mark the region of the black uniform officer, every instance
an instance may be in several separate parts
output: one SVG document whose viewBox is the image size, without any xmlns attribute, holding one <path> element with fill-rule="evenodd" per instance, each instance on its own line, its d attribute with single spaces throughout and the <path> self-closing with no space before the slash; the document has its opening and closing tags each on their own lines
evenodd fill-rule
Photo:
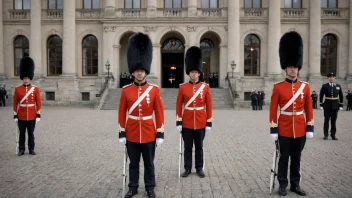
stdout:
<svg viewBox="0 0 352 198">
<path fill-rule="evenodd" d="M 324 111 L 324 140 L 328 139 L 329 120 L 331 119 L 331 136 L 333 140 L 338 140 L 336 137 L 336 122 L 337 118 L 338 110 L 342 110 L 343 102 L 343 94 L 342 89 L 340 85 L 335 83 L 335 74 L 332 72 L 327 75 L 329 79 L 329 83 L 323 84 L 321 89 L 320 92 L 320 108 L 325 110 Z M 325 100 L 323 104 L 323 98 L 325 95 Z"/>
<path fill-rule="evenodd" d="M 317 109 L 317 102 L 318 96 L 314 90 L 311 95 L 312 100 L 313 104 L 313 109 Z"/>
<path fill-rule="evenodd" d="M 251 98 L 252 111 L 253 110 L 257 110 L 257 95 L 256 91 L 253 91 L 250 96 Z"/>
<path fill-rule="evenodd" d="M 345 110 L 350 111 L 352 110 L 352 94 L 349 89 L 346 96 L 347 102 L 347 109 Z"/>
</svg>

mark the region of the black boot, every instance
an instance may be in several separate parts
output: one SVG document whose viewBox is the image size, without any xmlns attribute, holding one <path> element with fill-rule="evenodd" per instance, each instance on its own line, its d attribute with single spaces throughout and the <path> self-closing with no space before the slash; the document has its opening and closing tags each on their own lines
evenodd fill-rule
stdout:
<svg viewBox="0 0 352 198">
<path fill-rule="evenodd" d="M 147 190 L 147 194 L 148 198 L 155 198 L 156 196 L 154 190 Z"/>
<path fill-rule="evenodd" d="M 323 140 L 324 138 L 324 140 L 328 140 L 328 136 L 324 136 Z"/>
<path fill-rule="evenodd" d="M 24 150 L 19 150 L 18 155 L 19 156 L 25 155 L 24 154 Z"/>
<path fill-rule="evenodd" d="M 129 189 L 125 196 L 125 198 L 130 198 L 137 194 L 138 194 L 138 190 L 136 189 Z"/>
<path fill-rule="evenodd" d="M 204 172 L 201 170 L 200 170 L 196 172 L 197 174 L 200 178 L 204 178 L 205 176 Z"/>
<path fill-rule="evenodd" d="M 294 192 L 299 195 L 302 196 L 306 196 L 306 194 L 304 190 L 303 190 L 298 186 L 291 186 L 290 191 Z"/>
<path fill-rule="evenodd" d="M 188 176 L 191 172 L 191 170 L 185 170 L 185 171 L 182 175 L 182 177 L 188 177 Z"/>
<path fill-rule="evenodd" d="M 339 139 L 335 137 L 337 136 L 331 136 L 332 138 L 332 140 L 337 140 Z"/>
<path fill-rule="evenodd" d="M 33 151 L 35 150 L 29 150 L 29 154 L 34 155 L 35 155 L 37 154 Z"/>
<path fill-rule="evenodd" d="M 287 194 L 286 187 L 280 186 L 279 189 L 279 195 L 282 196 L 286 196 Z"/>
</svg>

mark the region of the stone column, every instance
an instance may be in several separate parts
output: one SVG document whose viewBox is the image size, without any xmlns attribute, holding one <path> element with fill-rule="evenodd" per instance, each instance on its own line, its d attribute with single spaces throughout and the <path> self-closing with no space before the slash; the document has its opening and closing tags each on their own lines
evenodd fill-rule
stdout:
<svg viewBox="0 0 352 198">
<path fill-rule="evenodd" d="M 227 45 L 228 53 L 228 57 L 227 61 L 224 66 L 226 65 L 227 69 L 228 72 L 232 72 L 231 66 L 230 65 L 231 61 L 235 61 L 237 65 L 235 70 L 234 71 L 234 75 L 239 76 L 240 76 L 240 72 L 242 67 L 240 57 L 240 48 L 241 50 L 240 43 L 240 20 L 239 14 L 240 10 L 239 1 L 235 0 L 233 1 L 229 1 L 228 4 L 228 33 L 227 31 L 228 37 L 228 47 Z"/>
<path fill-rule="evenodd" d="M 0 15 L 0 80 L 3 79 L 5 79 L 5 71 L 4 56 L 4 52 L 3 48 L 4 50 L 3 43 L 3 14 L 1 14 Z M 2 13 L 3 9 L 2 2 L 0 4 L 0 9 L 1 13 Z"/>
<path fill-rule="evenodd" d="M 268 61 L 266 76 L 269 77 L 279 77 L 281 74 L 281 68 L 279 58 L 279 44 L 281 36 L 281 27 L 280 6 L 280 1 L 274 0 L 269 0 L 269 17 L 268 38 Z"/>
<path fill-rule="evenodd" d="M 63 75 L 66 76 L 75 76 L 77 75 L 76 64 L 76 42 L 75 37 L 76 39 L 76 34 L 75 27 L 76 29 L 75 18 L 75 1 L 69 0 L 64 0 L 63 19 Z"/>
<path fill-rule="evenodd" d="M 114 18 L 116 17 L 115 6 L 115 0 L 105 0 L 104 15 L 105 18 Z"/>
<path fill-rule="evenodd" d="M 188 0 L 188 17 L 197 17 L 197 0 Z"/>
<path fill-rule="evenodd" d="M 34 60 L 35 66 L 35 73 L 34 77 L 39 79 L 42 75 L 42 64 L 41 66 L 42 60 L 42 52 L 41 43 L 42 39 L 41 34 L 41 12 L 42 14 L 41 5 L 41 0 L 32 0 L 31 3 L 31 12 L 30 10 L 31 16 L 31 26 L 30 46 L 30 51 L 29 49 L 30 57 Z"/>
<path fill-rule="evenodd" d="M 228 68 L 224 66 L 227 65 L 227 59 L 228 61 L 227 54 L 227 45 L 225 44 L 220 44 L 219 46 L 220 50 L 219 54 L 220 56 L 219 65 L 219 79 L 220 79 L 219 83 L 220 87 L 227 87 L 227 85 L 225 81 L 222 79 L 225 79 L 227 74 Z"/>
<path fill-rule="evenodd" d="M 147 18 L 156 18 L 157 16 L 157 0 L 148 0 L 147 14 Z"/>
<path fill-rule="evenodd" d="M 114 45 L 113 48 L 113 61 L 110 61 L 114 63 L 113 66 L 114 64 L 113 72 L 114 70 L 113 74 L 115 78 L 115 82 L 118 88 L 120 84 L 120 53 L 121 45 Z"/>
<path fill-rule="evenodd" d="M 352 2 L 350 2 L 349 9 L 350 7 L 349 11 L 350 15 L 349 13 L 350 18 L 349 25 L 349 59 L 348 70 L 347 81 L 348 83 L 352 83 Z"/>
<path fill-rule="evenodd" d="M 113 43 L 111 43 L 113 35 L 112 35 L 115 30 L 116 27 L 110 26 L 106 26 L 104 27 L 103 38 L 103 45 L 102 50 L 103 48 L 102 55 L 102 61 L 101 61 L 103 69 L 102 68 L 102 73 L 103 75 L 107 75 L 108 70 L 107 70 L 105 65 L 108 59 L 110 63 L 110 68 L 109 72 L 113 73 L 114 65 L 112 54 L 113 52 Z"/>
<path fill-rule="evenodd" d="M 320 78 L 321 76 L 320 72 L 321 52 L 321 4 L 321 0 L 310 0 L 310 22 L 309 43 L 309 75 L 309 79 L 314 78 Z"/>
</svg>

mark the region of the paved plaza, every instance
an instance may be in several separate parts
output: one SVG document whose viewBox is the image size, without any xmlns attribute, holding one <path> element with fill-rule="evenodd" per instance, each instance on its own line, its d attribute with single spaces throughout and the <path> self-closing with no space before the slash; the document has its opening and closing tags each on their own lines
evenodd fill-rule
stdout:
<svg viewBox="0 0 352 198">
<path fill-rule="evenodd" d="M 38 123 L 35 132 L 36 150 L 37 156 L 30 156 L 27 149 L 24 156 L 18 157 L 15 153 L 16 149 L 15 134 L 16 126 L 12 118 L 12 109 L 0 107 L 0 197 L 121 197 L 122 185 L 123 146 L 118 143 L 117 111 L 103 111 L 80 107 L 73 108 L 65 107 L 44 107 L 42 111 L 42 120 Z M 239 111 L 227 110 L 214 110 L 213 130 L 206 135 L 205 141 L 206 177 L 202 179 L 197 176 L 194 169 L 191 175 L 187 178 L 183 178 L 178 183 L 178 160 L 179 136 L 175 128 L 175 110 L 165 110 L 165 142 L 157 148 L 155 161 L 156 177 L 157 184 L 155 191 L 158 197 L 182 197 L 186 198 L 195 197 L 278 197 L 276 184 L 274 195 L 269 195 L 269 178 L 274 148 L 274 144 L 269 135 L 268 110 L 254 111 L 248 109 Z M 301 186 L 307 193 L 309 197 L 352 197 L 352 112 L 343 111 L 339 112 L 337 132 L 338 141 L 329 140 L 323 141 L 323 112 L 315 109 L 315 138 L 307 141 L 303 152 L 301 168 L 302 179 Z M 146 197 L 143 180 L 143 164 L 141 164 L 140 184 L 139 193 L 136 197 Z M 288 197 L 299 197 L 288 190 Z"/>
</svg>

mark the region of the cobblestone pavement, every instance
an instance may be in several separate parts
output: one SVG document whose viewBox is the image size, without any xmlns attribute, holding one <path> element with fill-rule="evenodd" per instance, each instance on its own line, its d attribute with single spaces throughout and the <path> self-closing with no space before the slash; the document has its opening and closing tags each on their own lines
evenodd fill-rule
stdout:
<svg viewBox="0 0 352 198">
<path fill-rule="evenodd" d="M 42 113 L 42 120 L 37 125 L 35 132 L 37 156 L 29 156 L 27 150 L 24 156 L 19 157 L 15 155 L 15 134 L 16 126 L 12 119 L 11 107 L 1 107 L 0 114 L 0 197 L 121 197 L 122 182 L 123 146 L 118 143 L 117 126 L 117 111 L 102 111 L 85 108 L 72 108 L 44 107 Z M 213 130 L 207 134 L 205 139 L 206 177 L 201 179 L 194 172 L 187 178 L 183 178 L 178 183 L 178 154 L 179 136 L 175 129 L 175 113 L 171 110 L 165 111 L 166 121 L 165 143 L 157 148 L 155 161 L 156 167 L 156 191 L 157 197 L 258 197 L 278 197 L 276 184 L 274 195 L 270 196 L 268 192 L 270 168 L 274 149 L 274 144 L 270 139 L 268 124 L 268 110 L 258 111 L 252 111 L 248 109 L 239 111 L 225 110 L 215 110 L 214 116 Z M 303 152 L 301 168 L 302 178 L 301 187 L 307 191 L 309 197 L 352 197 L 352 112 L 343 111 L 339 112 L 337 132 L 338 141 L 324 141 L 322 132 L 323 114 L 322 110 L 315 110 L 315 138 L 307 141 Z M 139 194 L 135 197 L 146 197 L 143 181 L 143 166 L 141 163 L 141 176 Z M 299 197 L 288 190 L 288 197 Z"/>
</svg>

